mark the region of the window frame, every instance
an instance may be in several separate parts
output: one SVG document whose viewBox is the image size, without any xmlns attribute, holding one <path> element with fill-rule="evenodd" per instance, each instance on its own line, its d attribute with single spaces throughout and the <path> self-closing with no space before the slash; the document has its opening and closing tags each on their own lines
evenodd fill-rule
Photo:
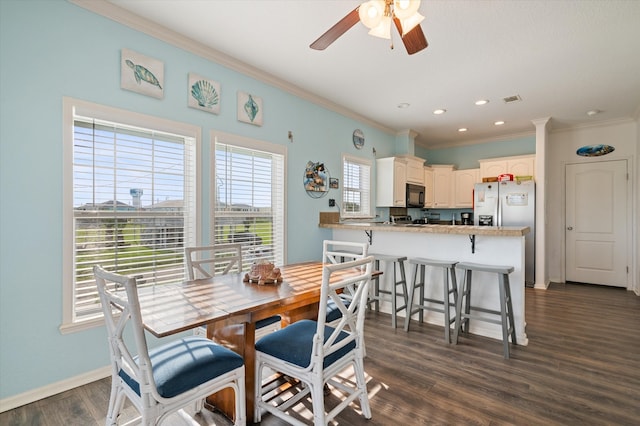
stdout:
<svg viewBox="0 0 640 426">
<path fill-rule="evenodd" d="M 62 257 L 63 261 L 62 272 L 63 295 L 62 308 L 62 322 L 59 329 L 62 334 L 66 334 L 88 329 L 102 325 L 104 320 L 101 315 L 96 316 L 89 319 L 76 319 L 75 300 L 74 275 L 75 271 L 73 186 L 74 126 L 75 116 L 83 116 L 116 123 L 184 136 L 195 140 L 194 179 L 195 215 L 192 236 L 196 245 L 199 241 L 202 227 L 201 210 L 201 172 L 200 168 L 201 148 L 201 128 L 194 125 L 165 119 L 63 96 L 63 190 Z"/>
<path fill-rule="evenodd" d="M 286 146 L 241 136 L 215 130 L 210 131 L 210 172 L 211 174 L 209 183 L 210 225 L 210 241 L 215 241 L 216 186 L 214 181 L 216 174 L 216 159 L 215 155 L 216 151 L 216 143 L 231 145 L 243 148 L 266 152 L 283 156 L 283 168 L 282 201 L 283 205 L 282 218 L 283 221 L 282 250 L 283 263 L 286 263 L 288 258 L 287 249 L 287 180 L 287 155 L 288 151 Z M 243 267 L 251 266 L 243 261 Z"/>
<path fill-rule="evenodd" d="M 373 163 L 372 161 L 364 158 L 355 156 L 348 154 L 343 154 L 342 157 L 342 204 L 340 207 L 340 213 L 341 217 L 352 218 L 373 218 L 375 215 L 373 209 L 372 202 L 373 192 L 372 194 Z M 354 163 L 363 166 L 368 167 L 368 177 L 369 187 L 366 191 L 368 198 L 368 205 L 366 214 L 361 211 L 359 212 L 347 212 L 345 209 L 346 204 L 345 199 L 345 192 L 347 189 L 347 180 L 345 177 L 345 163 L 347 162 Z M 364 192 L 363 188 L 359 188 L 360 192 Z"/>
</svg>

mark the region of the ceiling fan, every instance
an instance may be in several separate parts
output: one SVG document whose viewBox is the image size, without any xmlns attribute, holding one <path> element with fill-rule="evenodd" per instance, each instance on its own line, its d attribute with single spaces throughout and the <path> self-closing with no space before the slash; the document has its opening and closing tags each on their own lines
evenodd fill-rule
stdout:
<svg viewBox="0 0 640 426">
<path fill-rule="evenodd" d="M 393 22 L 400 35 L 408 54 L 412 55 L 426 48 L 428 44 L 419 22 L 425 18 L 418 11 L 420 0 L 370 0 L 361 4 L 339 21 L 310 45 L 313 50 L 324 50 L 359 21 L 370 29 L 369 34 L 381 38 L 391 39 L 391 22 Z"/>
</svg>

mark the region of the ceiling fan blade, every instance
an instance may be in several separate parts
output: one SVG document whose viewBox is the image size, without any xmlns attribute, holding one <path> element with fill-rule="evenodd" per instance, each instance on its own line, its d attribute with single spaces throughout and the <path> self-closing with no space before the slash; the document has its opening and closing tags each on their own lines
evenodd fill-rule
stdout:
<svg viewBox="0 0 640 426">
<path fill-rule="evenodd" d="M 428 46 L 428 43 L 420 25 L 418 25 L 401 37 L 406 49 L 408 54 L 411 55 L 416 53 L 424 49 Z M 394 22 L 397 30 L 402 36 L 402 29 L 400 21 L 397 17 L 394 17 Z"/>
<path fill-rule="evenodd" d="M 360 6 L 358 6 L 351 12 L 333 26 L 310 45 L 311 48 L 317 50 L 324 50 L 360 20 L 358 10 Z"/>
</svg>

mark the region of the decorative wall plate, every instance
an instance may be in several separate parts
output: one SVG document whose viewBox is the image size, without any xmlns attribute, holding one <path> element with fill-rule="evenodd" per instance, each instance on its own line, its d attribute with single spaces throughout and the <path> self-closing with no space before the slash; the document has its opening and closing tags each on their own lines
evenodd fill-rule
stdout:
<svg viewBox="0 0 640 426">
<path fill-rule="evenodd" d="M 356 149 L 360 149 L 364 146 L 365 142 L 364 133 L 359 129 L 355 129 L 353 133 L 353 143 Z"/>
<path fill-rule="evenodd" d="M 583 146 L 576 151 L 576 155 L 589 157 L 602 156 L 608 154 L 614 151 L 616 149 L 612 146 L 603 144 L 599 144 L 597 145 Z"/>
</svg>

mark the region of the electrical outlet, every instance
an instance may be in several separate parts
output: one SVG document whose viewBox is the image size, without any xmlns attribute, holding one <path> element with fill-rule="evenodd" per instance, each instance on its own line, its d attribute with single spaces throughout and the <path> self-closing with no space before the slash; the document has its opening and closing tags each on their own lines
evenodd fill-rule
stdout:
<svg viewBox="0 0 640 426">
<path fill-rule="evenodd" d="M 335 205 L 335 199 L 329 199 L 329 207 L 334 207 Z"/>
</svg>

